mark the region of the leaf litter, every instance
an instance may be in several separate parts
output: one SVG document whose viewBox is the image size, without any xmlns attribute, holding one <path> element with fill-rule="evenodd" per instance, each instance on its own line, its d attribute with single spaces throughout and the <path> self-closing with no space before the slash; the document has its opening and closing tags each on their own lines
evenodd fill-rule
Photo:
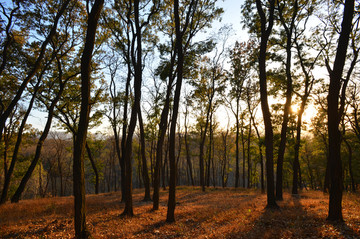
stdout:
<svg viewBox="0 0 360 239">
<path fill-rule="evenodd" d="M 142 202 L 144 191 L 139 189 L 134 189 L 134 218 L 120 217 L 124 207 L 120 192 L 107 193 L 96 195 L 87 195 L 87 224 L 93 238 L 347 238 L 360 238 L 360 215 L 359 194 L 352 194 L 344 193 L 343 202 L 343 209 L 344 223 L 331 223 L 326 220 L 328 208 L 328 195 L 318 191 L 302 191 L 297 198 L 285 192 L 283 201 L 278 202 L 280 210 L 266 209 L 266 195 L 257 190 L 252 189 L 216 188 L 209 188 L 203 193 L 199 187 L 188 187 L 182 186 L 177 188 L 176 222 L 171 224 L 165 222 L 167 209 L 167 191 L 162 190 L 160 194 L 160 205 L 157 211 L 152 211 L 152 202 Z M 0 238 L 74 238 L 73 207 L 73 197 L 56 197 L 21 201 L 16 204 L 7 203 L 0 206 Z"/>
</svg>

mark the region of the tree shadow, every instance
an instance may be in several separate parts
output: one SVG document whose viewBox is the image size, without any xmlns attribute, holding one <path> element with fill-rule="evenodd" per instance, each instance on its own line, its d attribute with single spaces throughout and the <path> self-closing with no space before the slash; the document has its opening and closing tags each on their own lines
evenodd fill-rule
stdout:
<svg viewBox="0 0 360 239">
<path fill-rule="evenodd" d="M 317 214 L 312 212 L 304 207 L 301 202 L 301 197 L 291 197 L 291 196 L 279 203 L 280 209 L 265 208 L 262 215 L 255 220 L 249 231 L 241 231 L 235 230 L 224 236 L 226 238 L 304 238 L 340 238 L 360 238 L 360 235 L 359 235 L 344 223 L 337 223 L 333 224 L 325 220 L 325 218 L 321 217 Z M 311 205 L 310 207 L 316 207 Z"/>
</svg>

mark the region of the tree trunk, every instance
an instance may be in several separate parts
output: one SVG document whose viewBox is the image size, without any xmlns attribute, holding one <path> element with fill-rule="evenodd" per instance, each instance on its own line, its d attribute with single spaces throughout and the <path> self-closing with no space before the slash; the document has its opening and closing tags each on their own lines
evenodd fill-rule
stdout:
<svg viewBox="0 0 360 239">
<path fill-rule="evenodd" d="M 124 104 L 123 121 L 122 128 L 121 149 L 121 157 L 119 157 L 119 161 L 121 173 L 121 187 L 122 197 L 121 201 L 123 202 L 125 201 L 125 197 L 126 191 L 125 193 L 126 184 L 125 186 L 126 176 L 126 167 L 125 158 L 124 160 L 125 155 L 127 135 L 126 136 L 128 125 L 128 121 L 127 116 L 128 112 L 129 96 L 131 76 L 131 70 L 129 65 L 128 68 L 128 74 L 125 89 L 125 100 Z"/>
<path fill-rule="evenodd" d="M 247 188 L 251 188 L 251 156 L 250 151 L 251 135 L 251 121 L 250 119 L 249 125 L 249 129 L 247 150 L 247 156 L 248 172 L 248 181 Z"/>
<path fill-rule="evenodd" d="M 91 150 L 87 142 L 86 141 L 85 145 L 88 156 L 92 166 L 92 168 L 95 174 L 95 194 L 98 194 L 99 192 L 99 174 L 97 169 L 96 164 L 92 155 Z"/>
<path fill-rule="evenodd" d="M 348 149 L 349 157 L 348 156 L 349 171 L 351 183 L 351 190 L 352 192 L 356 192 L 355 182 L 354 179 L 352 167 L 352 149 L 350 144 L 344 137 L 343 139 Z"/>
<path fill-rule="evenodd" d="M 242 187 L 245 188 L 246 183 L 245 178 L 246 164 L 246 160 L 245 143 L 244 128 L 244 124 L 243 117 L 242 115 L 241 124 L 241 136 L 242 152 L 243 166 L 242 173 L 243 171 L 242 176 Z"/>
<path fill-rule="evenodd" d="M 236 165 L 235 174 L 235 188 L 237 188 L 239 184 L 239 179 L 240 175 L 239 170 L 239 140 L 240 128 L 239 123 L 240 125 L 239 118 L 239 98 L 237 98 L 236 115 L 236 126 L 235 145 L 236 149 L 235 154 Z"/>
<path fill-rule="evenodd" d="M 20 199 L 21 195 L 25 189 L 26 185 L 30 178 L 40 158 L 41 154 L 42 147 L 45 140 L 46 139 L 51 127 L 53 117 L 54 109 L 62 94 L 66 83 L 60 82 L 60 89 L 58 93 L 52 102 L 48 110 L 48 115 L 46 124 L 44 128 L 44 130 L 39 139 L 37 145 L 34 158 L 33 159 L 27 171 L 23 177 L 16 191 L 12 197 L 11 200 L 12 203 L 17 203 Z M 58 77 L 61 79 L 61 76 Z"/>
<path fill-rule="evenodd" d="M 327 220 L 336 221 L 343 221 L 342 212 L 342 193 L 343 189 L 342 168 L 340 149 L 341 141 L 341 134 L 339 130 L 339 124 L 343 113 L 339 108 L 339 96 L 341 87 L 342 75 L 345 63 L 347 49 L 352 25 L 352 21 L 354 13 L 354 0 L 346 0 L 345 5 L 342 25 L 334 63 L 332 71 L 330 73 L 330 81 L 328 97 L 328 123 L 329 145 L 329 157 L 328 161 L 330 165 L 330 171 L 331 177 L 330 182 L 330 187 L 329 210 Z"/>
<path fill-rule="evenodd" d="M 141 149 L 142 169 L 142 176 L 144 184 L 145 190 L 144 201 L 151 201 L 150 190 L 150 181 L 148 173 L 147 160 L 146 161 L 145 142 L 145 135 L 143 122 L 141 109 L 139 109 L 138 115 L 140 130 L 140 137 Z"/>
<path fill-rule="evenodd" d="M 175 53 L 171 57 L 170 67 L 169 82 L 168 81 L 166 96 L 164 106 L 161 115 L 159 126 L 159 130 L 156 148 L 155 165 L 154 171 L 153 194 L 153 210 L 159 210 L 159 199 L 160 177 L 160 168 L 162 163 L 163 153 L 163 146 L 167 129 L 167 124 L 170 107 L 170 99 L 173 81 L 174 79 L 172 74 L 172 70 L 175 64 Z"/>
<path fill-rule="evenodd" d="M 185 142 L 186 156 L 187 163 L 189 175 L 191 182 L 192 186 L 194 186 L 194 181 L 192 169 L 192 164 L 190 154 L 189 144 L 188 139 L 188 131 L 187 122 L 187 118 L 188 110 L 186 105 L 185 120 L 185 129 L 184 138 Z"/>
<path fill-rule="evenodd" d="M 339 39 L 333 68 L 330 74 L 330 78 L 329 93 L 327 98 L 328 102 L 328 121 L 329 143 L 329 159 L 328 161 L 330 165 L 330 187 L 329 210 L 327 220 L 336 221 L 343 221 L 342 212 L 342 193 L 343 189 L 342 168 L 340 149 L 341 135 L 339 128 L 339 124 L 343 113 L 339 111 L 339 97 L 341 86 L 342 75 L 345 63 L 346 55 L 346 51 L 348 46 L 354 12 L 354 0 L 346 0 L 345 5 L 342 25 Z"/>
<path fill-rule="evenodd" d="M 0 204 L 4 204 L 6 201 L 8 197 L 8 192 L 10 184 L 12 174 L 14 170 L 17 160 L 18 154 L 22 140 L 23 132 L 24 128 L 25 128 L 28 117 L 29 116 L 33 106 L 37 92 L 39 88 L 40 80 L 39 80 L 36 86 L 35 86 L 33 95 L 29 103 L 28 108 L 24 116 L 18 131 L 17 139 L 15 145 L 10 166 L 7 172 L 4 174 L 5 178 L 2 192 L 0 202 Z"/>
<path fill-rule="evenodd" d="M 292 190 L 292 194 L 298 194 L 299 180 L 298 180 L 300 163 L 299 162 L 299 155 L 301 139 L 301 134 L 302 116 L 305 108 L 305 104 L 306 103 L 302 102 L 301 107 L 298 113 L 298 118 L 297 123 L 296 134 L 295 151 L 294 155 L 295 154 L 293 165 L 293 179 Z"/>
<path fill-rule="evenodd" d="M 169 155 L 170 172 L 169 191 L 168 207 L 166 221 L 169 222 L 175 222 L 175 217 L 176 195 L 176 178 L 177 172 L 175 151 L 175 147 L 176 127 L 180 98 L 183 75 L 184 54 L 183 51 L 183 34 L 180 30 L 179 0 L 174 0 L 174 16 L 175 20 L 176 40 L 176 48 L 178 53 L 177 70 L 177 78 L 175 92 L 174 97 L 174 101 L 172 119 L 170 129 Z"/>
<path fill-rule="evenodd" d="M 273 147 L 273 131 L 271 118 L 271 114 L 269 109 L 267 93 L 267 87 L 266 64 L 266 57 L 267 43 L 272 30 L 274 18 L 274 8 L 275 2 L 274 0 L 270 0 L 269 13 L 269 18 L 267 23 L 266 16 L 262 8 L 262 4 L 260 0 L 256 0 L 256 4 L 259 15 L 261 19 L 261 32 L 259 62 L 259 71 L 260 87 L 261 107 L 262 109 L 265 128 L 265 135 L 266 157 L 267 186 L 267 208 L 278 208 L 275 199 L 274 188 Z"/>
<path fill-rule="evenodd" d="M 98 20 L 104 4 L 104 0 L 95 0 L 94 4 L 88 17 L 85 45 L 81 59 L 81 106 L 80 117 L 73 156 L 73 176 L 74 198 L 74 207 L 75 211 L 74 215 L 75 233 L 75 238 L 88 238 L 90 235 L 86 225 L 85 200 L 85 190 L 84 167 L 84 155 L 90 110 L 90 88 L 91 84 L 90 79 L 92 53 L 94 48 L 96 31 Z"/>
</svg>

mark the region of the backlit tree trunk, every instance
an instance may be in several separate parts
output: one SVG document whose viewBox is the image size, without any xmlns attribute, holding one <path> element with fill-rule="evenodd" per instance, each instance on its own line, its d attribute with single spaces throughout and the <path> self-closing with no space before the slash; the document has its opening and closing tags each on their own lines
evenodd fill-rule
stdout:
<svg viewBox="0 0 360 239">
<path fill-rule="evenodd" d="M 334 63 L 333 68 L 330 73 L 330 81 L 328 97 L 327 99 L 328 103 L 328 111 L 327 109 L 328 121 L 329 149 L 328 162 L 330 166 L 330 187 L 329 210 L 327 220 L 336 221 L 343 221 L 342 210 L 342 193 L 343 189 L 342 166 L 340 150 L 341 140 L 341 134 L 339 128 L 340 121 L 343 114 L 343 108 L 339 107 L 339 96 L 341 87 L 346 87 L 346 85 L 342 85 L 342 76 L 346 58 L 346 54 L 349 41 L 349 38 L 352 26 L 352 21 L 354 13 L 354 0 L 346 0 L 345 5 L 343 19 Z"/>
<path fill-rule="evenodd" d="M 267 87 L 266 64 L 266 53 L 268 40 L 272 30 L 274 18 L 274 12 L 275 2 L 274 0 L 270 0 L 269 13 L 269 17 L 268 20 L 262 6 L 261 0 L 256 0 L 257 11 L 260 16 L 261 24 L 261 32 L 259 60 L 259 69 L 260 87 L 261 107 L 262 109 L 265 128 L 265 137 L 266 155 L 267 197 L 267 207 L 272 208 L 277 208 L 278 206 L 275 201 L 274 186 L 274 180 L 273 147 L 273 131 L 270 111 L 269 108 L 267 93 Z"/>
</svg>

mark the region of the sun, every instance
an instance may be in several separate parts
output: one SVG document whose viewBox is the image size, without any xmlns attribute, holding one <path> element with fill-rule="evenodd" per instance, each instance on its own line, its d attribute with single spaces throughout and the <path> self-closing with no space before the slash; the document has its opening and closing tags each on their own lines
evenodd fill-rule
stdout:
<svg viewBox="0 0 360 239">
<path fill-rule="evenodd" d="M 315 117 L 317 113 L 317 109 L 316 108 L 313 104 L 308 104 L 310 105 L 307 105 L 304 112 L 302 116 L 303 121 L 307 122 L 311 122 L 314 117 Z M 291 112 L 292 114 L 297 115 L 299 113 L 300 107 L 299 105 L 293 104 L 295 105 L 291 105 Z"/>
<path fill-rule="evenodd" d="M 299 111 L 299 106 L 297 105 L 291 105 L 291 111 L 293 114 L 297 114 Z"/>
</svg>

